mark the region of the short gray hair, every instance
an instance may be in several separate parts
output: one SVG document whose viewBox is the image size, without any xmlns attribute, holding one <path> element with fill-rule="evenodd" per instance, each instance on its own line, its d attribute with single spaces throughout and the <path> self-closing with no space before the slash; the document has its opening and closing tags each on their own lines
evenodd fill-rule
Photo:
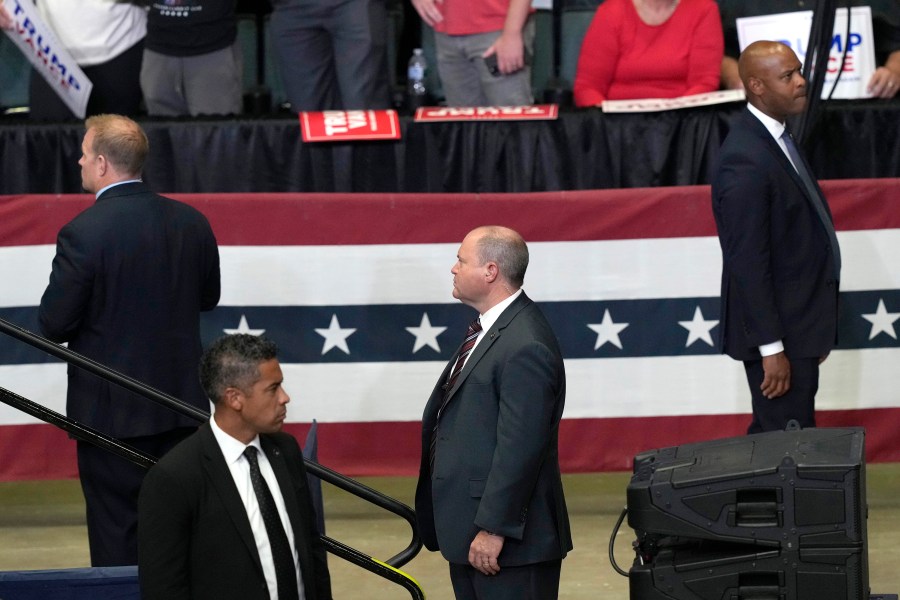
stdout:
<svg viewBox="0 0 900 600">
<path fill-rule="evenodd" d="M 529 262 L 529 254 L 527 246 L 520 234 L 510 228 L 495 226 L 483 227 L 483 233 L 477 243 L 478 255 L 482 265 L 488 262 L 495 262 L 502 277 L 517 288 L 523 286 L 525 273 Z"/>
<path fill-rule="evenodd" d="M 260 379 L 259 364 L 277 358 L 277 345 L 268 339 L 247 334 L 234 334 L 217 339 L 202 355 L 200 365 L 200 376 L 201 384 L 210 400 L 217 405 L 221 401 L 227 388 L 233 387 L 246 392 Z"/>
</svg>

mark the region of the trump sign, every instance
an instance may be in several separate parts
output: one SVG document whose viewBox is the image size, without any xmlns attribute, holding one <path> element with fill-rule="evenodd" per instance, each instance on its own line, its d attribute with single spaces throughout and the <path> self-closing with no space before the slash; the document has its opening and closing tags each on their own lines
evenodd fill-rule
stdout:
<svg viewBox="0 0 900 600">
<path fill-rule="evenodd" d="M 849 24 L 847 8 L 836 10 L 832 41 L 830 46 L 827 72 L 822 93 L 822 98 L 849 99 L 866 98 L 871 96 L 866 87 L 876 67 L 875 60 L 871 8 L 864 6 L 850 9 Z M 760 40 L 774 40 L 782 42 L 793 49 L 801 61 L 805 61 L 813 14 L 813 10 L 736 19 L 739 42 L 741 50 L 753 42 Z"/>
</svg>

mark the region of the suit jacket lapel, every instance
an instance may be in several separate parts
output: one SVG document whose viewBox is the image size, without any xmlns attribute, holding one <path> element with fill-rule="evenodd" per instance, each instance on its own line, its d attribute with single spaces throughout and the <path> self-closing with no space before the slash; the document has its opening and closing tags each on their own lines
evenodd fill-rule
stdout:
<svg viewBox="0 0 900 600">
<path fill-rule="evenodd" d="M 450 400 L 482 358 L 487 354 L 491 347 L 500 337 L 503 331 L 520 311 L 533 302 L 523 292 L 515 301 L 502 312 L 490 330 L 486 331 L 483 338 L 479 342 L 466 362 L 453 387 L 449 392 L 447 402 Z"/>
<path fill-rule="evenodd" d="M 775 158 L 775 159 L 788 174 L 804 196 L 811 204 L 818 201 L 818 199 L 810 198 L 807 188 L 799 174 L 771 133 L 766 128 L 749 110 L 745 109 L 745 117 L 750 121 L 753 132 L 757 135 L 762 138 L 768 150 Z M 808 165 L 804 165 L 810 173 Z M 817 182 L 813 181 L 814 185 L 818 186 Z M 801 156 L 801 160 L 806 160 Z M 811 206 L 814 210 L 816 206 Z"/>
<path fill-rule="evenodd" d="M 262 574 L 262 565 L 244 505 L 241 499 L 228 466 L 208 423 L 200 427 L 201 444 L 203 449 L 204 467 L 217 494 L 229 515 L 234 526 L 258 569 Z"/>
</svg>

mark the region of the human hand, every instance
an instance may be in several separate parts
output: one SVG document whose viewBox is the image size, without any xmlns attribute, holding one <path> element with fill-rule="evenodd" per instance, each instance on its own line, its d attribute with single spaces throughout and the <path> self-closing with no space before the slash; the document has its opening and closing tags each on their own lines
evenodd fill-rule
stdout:
<svg viewBox="0 0 900 600">
<path fill-rule="evenodd" d="M 486 531 L 482 530 L 476 536 L 470 545 L 468 557 L 470 565 L 485 575 L 495 575 L 501 570 L 497 560 L 502 549 L 505 539 L 503 536 L 491 534 Z"/>
<path fill-rule="evenodd" d="M 443 3 L 443 0 L 411 0 L 414 7 L 424 22 L 428 25 L 432 27 L 443 20 L 443 17 L 438 3 Z"/>
<path fill-rule="evenodd" d="M 886 67 L 882 66 L 877 68 L 870 79 L 866 89 L 873 97 L 878 98 L 890 99 L 894 97 L 900 87 L 900 75 Z"/>
<path fill-rule="evenodd" d="M 764 396 L 769 399 L 773 399 L 781 396 L 790 390 L 790 363 L 784 351 L 779 353 L 761 358 L 764 374 L 764 378 L 760 388 Z"/>
<path fill-rule="evenodd" d="M 511 74 L 523 68 L 525 64 L 524 59 L 524 43 L 522 37 L 521 31 L 509 33 L 504 31 L 496 41 L 482 54 L 482 58 L 486 58 L 494 54 L 497 56 L 497 66 L 501 74 Z"/>
<path fill-rule="evenodd" d="M 3 0 L 0 0 L 0 29 L 13 30 L 13 21 L 12 17 L 3 4 Z"/>
</svg>

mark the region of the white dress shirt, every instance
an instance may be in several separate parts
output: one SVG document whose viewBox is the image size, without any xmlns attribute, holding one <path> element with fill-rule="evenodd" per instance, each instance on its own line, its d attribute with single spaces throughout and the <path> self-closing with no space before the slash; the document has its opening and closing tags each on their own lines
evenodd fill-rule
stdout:
<svg viewBox="0 0 900 600">
<path fill-rule="evenodd" d="M 278 590 L 274 562 L 268 537 L 250 477 L 249 463 L 243 453 L 248 446 L 223 431 L 217 424 L 214 417 L 210 419 L 210 425 L 230 471 L 247 514 L 261 562 L 271 600 L 278 600 Z M 283 496 L 272 468 L 257 436 L 248 444 L 256 447 L 260 472 L 271 492 L 283 524 L 293 556 L 298 585 L 300 600 L 305 598 L 303 585 L 298 566 L 298 558 L 293 531 L 287 512 Z"/>
</svg>

